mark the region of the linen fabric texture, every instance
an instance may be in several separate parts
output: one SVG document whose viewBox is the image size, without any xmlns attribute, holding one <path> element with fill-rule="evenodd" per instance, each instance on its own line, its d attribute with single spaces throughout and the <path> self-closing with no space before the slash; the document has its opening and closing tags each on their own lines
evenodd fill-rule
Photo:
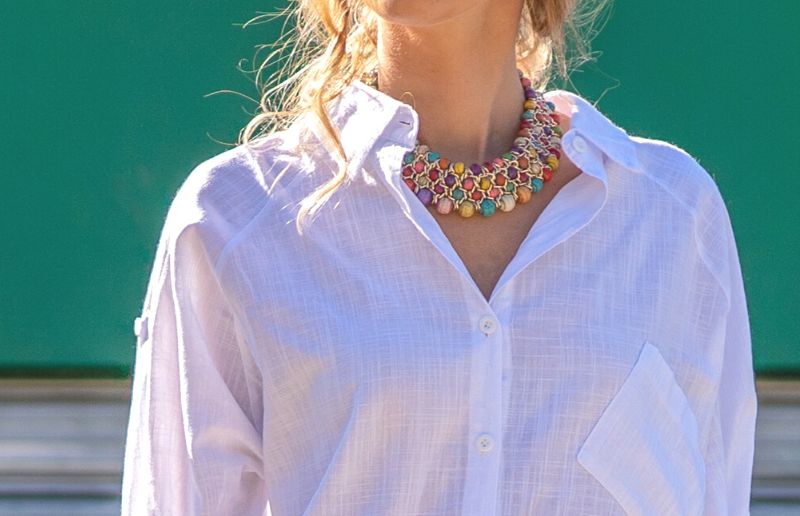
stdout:
<svg viewBox="0 0 800 516">
<path fill-rule="evenodd" d="M 338 165 L 317 124 L 307 115 L 285 130 L 223 152 L 194 167 L 176 194 L 165 219 L 136 332 L 136 352 L 122 486 L 122 514 L 319 516 L 324 515 L 748 515 L 757 406 L 745 290 L 729 213 L 712 176 L 685 151 L 668 142 L 629 135 L 580 95 L 557 89 L 544 94 L 572 121 L 562 149 L 582 173 L 561 189 L 534 224 L 486 301 L 431 213 L 400 179 L 402 156 L 413 147 L 420 122 L 413 108 L 357 81 L 328 107 L 350 160 L 347 183 L 334 193 L 301 237 L 294 226 L 299 201 L 332 176 Z"/>
</svg>

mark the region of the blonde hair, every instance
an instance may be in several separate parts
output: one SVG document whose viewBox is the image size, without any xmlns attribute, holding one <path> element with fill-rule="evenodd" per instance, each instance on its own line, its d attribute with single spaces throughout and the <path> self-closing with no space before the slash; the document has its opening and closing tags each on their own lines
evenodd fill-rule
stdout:
<svg viewBox="0 0 800 516">
<path fill-rule="evenodd" d="M 297 221 L 297 230 L 302 234 L 302 224 L 306 216 L 313 216 L 336 189 L 346 181 L 348 160 L 339 135 L 328 115 L 326 104 L 340 94 L 353 81 L 377 66 L 377 16 L 360 0 L 291 0 L 289 5 L 276 13 L 261 14 L 247 22 L 244 26 L 264 19 L 284 18 L 284 30 L 277 42 L 263 46 L 272 49 L 256 71 L 256 84 L 260 91 L 259 111 L 239 133 L 239 144 L 247 144 L 257 137 L 287 128 L 300 116 L 308 113 L 314 115 L 321 125 L 328 143 L 334 147 L 338 170 L 334 176 L 301 201 Z M 570 68 L 590 59 L 588 43 L 592 36 L 591 30 L 607 0 L 525 0 L 517 40 L 517 65 L 530 77 L 536 89 L 543 89 L 554 75 L 567 79 Z M 259 79 L 268 68 L 276 64 L 280 68 L 263 83 Z M 292 30 L 286 30 L 286 23 L 292 23 Z M 568 49 L 568 43 L 575 46 Z"/>
</svg>

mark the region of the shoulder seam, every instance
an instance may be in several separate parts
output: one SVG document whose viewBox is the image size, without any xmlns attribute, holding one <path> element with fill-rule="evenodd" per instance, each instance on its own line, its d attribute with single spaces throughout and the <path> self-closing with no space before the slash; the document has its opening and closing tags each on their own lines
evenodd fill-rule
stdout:
<svg viewBox="0 0 800 516">
<path fill-rule="evenodd" d="M 216 273 L 220 272 L 232 250 L 241 242 L 251 228 L 261 217 L 266 210 L 273 205 L 272 200 L 272 192 L 276 184 L 288 169 L 291 163 L 284 163 L 280 171 L 273 177 L 267 178 L 266 174 L 256 158 L 249 149 L 246 149 L 248 158 L 252 161 L 252 165 L 264 179 L 263 187 L 266 193 L 263 204 L 254 214 L 228 241 L 223 247 L 214 264 L 213 268 Z M 286 187 L 288 187 L 301 177 L 299 173 L 297 176 L 291 178 Z"/>
<path fill-rule="evenodd" d="M 712 266 L 703 246 L 698 236 L 695 225 L 693 228 L 693 236 L 698 250 L 698 254 L 703 264 L 710 274 L 715 280 L 719 287 L 724 293 L 729 303 L 730 301 L 730 294 L 724 283 Z M 677 203 L 690 213 L 694 222 L 696 223 L 697 216 L 697 211 L 687 204 L 676 195 L 669 188 L 656 178 L 650 175 L 644 174 L 647 178 L 659 186 L 663 190 L 667 192 Z M 702 168 L 702 166 L 689 156 L 694 162 L 696 166 Z M 715 184 L 712 177 L 712 182 Z"/>
<path fill-rule="evenodd" d="M 221 268 L 234 245 L 240 240 L 240 236 L 259 218 L 261 214 L 270 204 L 269 199 L 269 195 L 265 195 L 263 204 L 247 222 L 226 242 L 215 261 L 213 265 L 213 269 L 216 274 L 219 274 Z M 244 145 L 244 150 L 248 159 L 256 171 L 263 176 L 263 172 L 257 160 L 247 145 Z"/>
</svg>

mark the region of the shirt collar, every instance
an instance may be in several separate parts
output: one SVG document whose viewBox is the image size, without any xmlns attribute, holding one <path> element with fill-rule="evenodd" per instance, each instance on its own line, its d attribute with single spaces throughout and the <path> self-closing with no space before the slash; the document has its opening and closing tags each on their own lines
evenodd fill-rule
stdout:
<svg viewBox="0 0 800 516">
<path fill-rule="evenodd" d="M 596 146 L 604 156 L 633 171 L 641 171 L 641 164 L 638 158 L 636 144 L 625 130 L 615 124 L 587 100 L 581 96 L 565 90 L 553 90 L 545 92 L 544 96 L 555 104 L 558 112 L 567 112 L 571 119 L 570 129 L 567 133 L 574 131 Z"/>
<path fill-rule="evenodd" d="M 334 100 L 328 111 L 334 126 L 338 129 L 343 147 L 349 159 L 348 178 L 352 179 L 359 174 L 367 154 L 381 141 L 397 144 L 408 149 L 413 148 L 419 124 L 418 114 L 411 106 L 367 85 L 359 80 L 355 80 Z M 556 110 L 569 115 L 571 119 L 570 128 L 561 140 L 564 150 L 576 165 L 582 166 L 581 159 L 573 155 L 571 142 L 579 135 L 600 152 L 591 154 L 604 162 L 607 158 L 632 171 L 641 171 L 641 164 L 638 158 L 636 145 L 626 131 L 615 124 L 583 97 L 565 90 L 552 90 L 544 93 L 544 97 L 556 104 Z M 603 183 L 607 183 L 605 166 L 588 166 L 582 170 L 598 177 Z M 321 130 L 315 129 L 318 135 Z"/>
</svg>

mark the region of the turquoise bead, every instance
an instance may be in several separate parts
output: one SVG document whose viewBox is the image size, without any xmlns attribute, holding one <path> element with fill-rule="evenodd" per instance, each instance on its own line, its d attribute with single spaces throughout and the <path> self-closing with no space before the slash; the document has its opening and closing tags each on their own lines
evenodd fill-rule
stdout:
<svg viewBox="0 0 800 516">
<path fill-rule="evenodd" d="M 533 191 L 535 192 L 539 192 L 542 188 L 543 187 L 543 183 L 542 179 L 538 178 L 533 178 L 531 182 L 531 186 Z"/>
<path fill-rule="evenodd" d="M 414 154 L 411 152 L 409 152 L 404 155 L 403 162 L 406 166 L 412 163 L 414 159 Z"/>
<path fill-rule="evenodd" d="M 555 110 L 555 104 L 551 101 L 546 101 L 546 104 L 551 110 Z"/>
<path fill-rule="evenodd" d="M 461 200 L 464 196 L 464 191 L 459 188 L 457 188 L 452 191 L 452 197 L 456 200 Z"/>
<path fill-rule="evenodd" d="M 496 210 L 496 206 L 493 200 L 487 198 L 483 200 L 480 204 L 480 211 L 482 215 L 487 217 L 493 215 Z"/>
<path fill-rule="evenodd" d="M 527 110 L 523 112 L 522 117 L 522 118 L 527 119 L 531 119 L 533 118 L 533 114 L 529 111 L 528 112 Z"/>
<path fill-rule="evenodd" d="M 440 159 L 440 153 L 434 152 L 432 151 L 427 153 L 427 158 L 429 162 L 433 162 L 439 159 Z"/>
</svg>

